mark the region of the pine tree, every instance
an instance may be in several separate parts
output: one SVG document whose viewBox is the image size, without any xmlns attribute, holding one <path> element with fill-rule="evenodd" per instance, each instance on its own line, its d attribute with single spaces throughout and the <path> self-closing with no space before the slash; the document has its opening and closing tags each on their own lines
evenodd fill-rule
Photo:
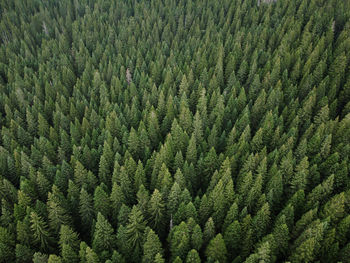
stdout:
<svg viewBox="0 0 350 263">
<path fill-rule="evenodd" d="M 337 222 L 342 218 L 344 217 L 345 201 L 345 196 L 344 192 L 334 196 L 324 205 L 323 210 L 322 212 L 324 217 L 328 217 L 329 216 L 333 222 Z"/>
<path fill-rule="evenodd" d="M 79 205 L 79 213 L 81 218 L 82 226 L 88 232 L 91 226 L 93 217 L 95 213 L 93 209 L 93 200 L 92 198 L 87 191 L 83 188 L 82 188 L 80 192 Z"/>
<path fill-rule="evenodd" d="M 110 183 L 109 182 L 108 176 L 109 177 L 111 172 L 109 168 L 109 164 L 104 155 L 102 155 L 100 159 L 99 165 L 99 169 L 98 176 L 100 179 L 100 181 L 106 184 Z"/>
<path fill-rule="evenodd" d="M 229 225 L 226 229 L 224 233 L 224 239 L 228 249 L 229 255 L 229 256 L 233 257 L 239 250 L 241 246 L 241 240 L 242 236 L 240 223 L 236 220 L 234 222 Z"/>
<path fill-rule="evenodd" d="M 110 198 L 111 210 L 112 214 L 113 222 L 116 222 L 117 215 L 123 203 L 125 203 L 125 198 L 120 186 L 116 183 L 114 183 L 112 189 L 112 191 L 109 198 Z"/>
<path fill-rule="evenodd" d="M 79 238 L 77 233 L 72 230 L 69 226 L 63 225 L 62 225 L 60 229 L 59 237 L 59 241 L 58 242 L 60 246 L 61 249 L 63 250 L 64 245 L 68 245 L 69 246 L 74 250 L 78 251 L 79 247 Z"/>
<path fill-rule="evenodd" d="M 173 262 L 176 263 L 183 263 L 183 262 L 179 256 L 178 257 L 177 256 Z"/>
<path fill-rule="evenodd" d="M 71 225 L 72 221 L 72 220 L 68 212 L 65 208 L 65 199 L 63 195 L 58 189 L 55 185 L 54 185 L 51 192 L 48 195 L 48 201 L 47 203 L 49 215 L 48 214 L 49 220 L 49 226 L 56 232 L 58 232 L 62 224 L 63 225 Z"/>
<path fill-rule="evenodd" d="M 96 213 L 100 212 L 106 219 L 110 214 L 110 201 L 109 197 L 105 191 L 104 190 L 105 185 L 103 183 L 95 188 L 94 196 L 93 200 L 94 204 L 94 209 L 95 213 Z"/>
<path fill-rule="evenodd" d="M 148 127 L 147 125 L 148 130 L 148 134 L 153 147 L 153 148 L 157 147 L 157 146 L 159 139 L 160 134 L 160 130 L 158 122 L 158 118 L 155 110 L 153 109 L 149 114 L 148 123 Z"/>
<path fill-rule="evenodd" d="M 15 244 L 15 239 L 13 234 L 9 232 L 6 228 L 0 227 L 0 257 L 2 262 L 4 262 L 7 260 L 14 260 L 15 256 L 14 252 Z"/>
<path fill-rule="evenodd" d="M 50 233 L 49 233 L 47 224 L 45 222 L 37 213 L 33 212 L 31 212 L 30 216 L 31 228 L 35 241 L 40 247 L 41 249 L 46 250 L 50 247 L 51 239 Z"/>
<path fill-rule="evenodd" d="M 116 263 L 119 262 L 124 263 L 126 262 L 123 256 L 115 250 L 114 249 L 113 254 L 110 261 L 107 260 L 106 262 Z"/>
<path fill-rule="evenodd" d="M 164 218 L 165 214 L 164 205 L 161 193 L 156 189 L 155 189 L 150 199 L 148 213 L 149 213 L 152 224 L 153 227 L 158 230 L 157 232 L 161 234 L 162 230 L 164 223 Z"/>
<path fill-rule="evenodd" d="M 119 173 L 120 179 L 120 183 L 121 189 L 125 198 L 125 200 L 128 204 L 133 203 L 134 197 L 134 192 L 132 187 L 132 183 L 129 176 L 128 177 L 127 170 L 124 168 L 126 167 L 121 167 L 120 174 Z"/>
<path fill-rule="evenodd" d="M 63 244 L 62 247 L 61 256 L 62 254 L 62 262 L 66 263 L 71 262 L 75 262 L 73 263 L 79 262 L 79 257 L 78 255 L 71 246 L 67 244 Z"/>
<path fill-rule="evenodd" d="M 32 260 L 33 252 L 30 248 L 24 245 L 18 244 L 16 244 L 16 248 L 15 250 L 16 256 L 16 260 L 20 260 L 24 261 L 29 262 Z"/>
<path fill-rule="evenodd" d="M 161 254 L 159 253 L 157 254 L 156 255 L 154 261 L 154 263 L 164 263 L 165 261 Z"/>
<path fill-rule="evenodd" d="M 94 234 L 93 238 L 92 245 L 93 250 L 100 254 L 105 251 L 111 251 L 114 247 L 115 241 L 115 237 L 113 233 L 114 231 L 112 227 L 107 220 L 102 214 L 102 213 L 98 212 L 97 217 Z"/>
<path fill-rule="evenodd" d="M 194 249 L 192 249 L 188 254 L 186 258 L 186 263 L 199 263 L 201 262 L 198 252 Z"/>
<path fill-rule="evenodd" d="M 60 257 L 56 255 L 51 254 L 48 259 L 48 263 L 61 263 L 62 261 Z"/>
<path fill-rule="evenodd" d="M 146 178 L 144 169 L 143 165 L 141 161 L 139 161 L 137 167 L 135 174 L 135 181 L 134 179 L 135 189 L 138 191 L 141 185 L 146 185 Z"/>
<path fill-rule="evenodd" d="M 253 222 L 253 226 L 255 229 L 255 231 L 254 231 L 256 234 L 258 239 L 259 239 L 266 233 L 270 220 L 270 212 L 268 203 L 265 203 L 258 212 L 256 216 L 254 217 Z"/>
<path fill-rule="evenodd" d="M 179 122 L 180 125 L 183 130 L 188 134 L 190 134 L 192 131 L 192 114 L 190 110 L 188 105 L 188 101 L 187 97 L 185 93 L 183 93 L 181 97 L 180 105 Z"/>
<path fill-rule="evenodd" d="M 198 111 L 197 111 L 194 117 L 193 124 L 193 135 L 195 139 L 195 142 L 198 144 L 203 141 L 203 123 L 200 115 Z"/>
<path fill-rule="evenodd" d="M 213 219 L 210 217 L 206 223 L 205 226 L 203 234 L 204 242 L 206 244 L 214 237 L 215 233 L 215 227 Z"/>
<path fill-rule="evenodd" d="M 294 262 L 312 262 L 312 261 L 314 258 L 314 251 L 316 243 L 316 241 L 314 237 L 308 239 L 299 246 L 293 254 L 292 254 L 290 259 Z"/>
<path fill-rule="evenodd" d="M 138 206 L 143 214 L 147 214 L 149 207 L 149 200 L 150 198 L 149 193 L 143 185 L 141 185 L 139 191 L 137 192 L 137 196 Z"/>
<path fill-rule="evenodd" d="M 128 140 L 128 149 L 134 158 L 137 159 L 140 155 L 140 150 L 139 152 L 140 146 L 140 144 L 138 135 L 134 128 L 131 128 L 131 129 Z"/>
<path fill-rule="evenodd" d="M 192 247 L 198 251 L 200 251 L 201 248 L 203 243 L 203 236 L 201 228 L 198 224 L 193 228 L 191 238 L 191 243 Z"/>
<path fill-rule="evenodd" d="M 177 210 L 180 203 L 181 190 L 178 183 L 176 182 L 175 181 L 173 185 L 171 188 L 168 199 L 167 206 L 168 214 L 173 215 L 175 214 Z"/>
<path fill-rule="evenodd" d="M 97 254 L 89 247 L 87 247 L 86 250 L 86 261 L 87 263 L 91 263 L 96 262 L 96 263 L 100 262 L 100 261 Z"/>
<path fill-rule="evenodd" d="M 291 182 L 291 188 L 293 192 L 293 193 L 299 190 L 304 190 L 306 186 L 306 184 L 308 177 L 308 171 L 309 163 L 307 159 L 307 157 L 306 157 L 297 165 L 296 170 L 296 172 Z"/>
<path fill-rule="evenodd" d="M 161 243 L 158 236 L 157 235 L 152 229 L 147 229 L 146 228 L 145 233 L 147 233 L 144 245 L 143 246 L 143 253 L 142 262 L 154 262 L 156 258 L 157 255 L 163 255 L 163 251 Z"/>
<path fill-rule="evenodd" d="M 40 113 L 38 115 L 38 135 L 44 137 L 49 137 L 49 123 L 48 125 L 47 121 L 44 116 Z"/>
<path fill-rule="evenodd" d="M 223 226 L 223 230 L 224 230 L 233 222 L 238 219 L 238 206 L 236 202 L 234 202 L 231 206 L 229 210 L 226 215 Z"/>
<path fill-rule="evenodd" d="M 226 262 L 227 256 L 227 251 L 224 240 L 221 234 L 218 234 L 212 239 L 206 249 L 206 255 L 208 258 L 210 260 L 222 262 Z"/>
<path fill-rule="evenodd" d="M 48 256 L 49 255 L 38 252 L 35 252 L 37 253 L 34 253 L 32 260 L 32 262 L 37 263 L 41 263 L 48 262 Z"/>
<path fill-rule="evenodd" d="M 126 228 L 126 233 L 129 251 L 130 255 L 132 256 L 132 260 L 136 262 L 138 260 L 141 258 L 142 244 L 143 244 L 145 227 L 146 223 L 145 224 L 144 218 L 141 212 L 137 206 L 134 206 L 131 211 Z"/>
<path fill-rule="evenodd" d="M 178 256 L 180 260 L 181 259 L 185 258 L 190 248 L 190 237 L 189 233 L 188 228 L 185 222 L 181 222 L 178 226 L 174 227 L 171 233 L 170 250 L 172 259 L 175 260 Z"/>
<path fill-rule="evenodd" d="M 192 134 L 187 150 L 186 156 L 186 160 L 190 163 L 196 164 L 197 159 L 197 155 L 196 140 L 194 134 Z"/>
</svg>

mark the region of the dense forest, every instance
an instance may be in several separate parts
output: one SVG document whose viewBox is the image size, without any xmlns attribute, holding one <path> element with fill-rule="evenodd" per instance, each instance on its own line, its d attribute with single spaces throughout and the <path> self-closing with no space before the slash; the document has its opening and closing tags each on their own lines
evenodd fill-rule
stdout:
<svg viewBox="0 0 350 263">
<path fill-rule="evenodd" d="M 69 263 L 133 263 L 266 262 L 350 262 L 350 0 L 149 0 L 0 0 L 0 262 Z"/>
</svg>

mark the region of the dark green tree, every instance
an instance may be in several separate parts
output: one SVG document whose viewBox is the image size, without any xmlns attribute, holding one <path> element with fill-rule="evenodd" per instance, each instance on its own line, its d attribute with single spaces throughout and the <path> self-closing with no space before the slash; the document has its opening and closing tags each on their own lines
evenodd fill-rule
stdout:
<svg viewBox="0 0 350 263">
<path fill-rule="evenodd" d="M 152 229 L 146 229 L 145 231 L 146 235 L 145 242 L 143 246 L 143 253 L 142 262 L 154 262 L 156 258 L 157 255 L 163 255 L 163 251 L 161 243 L 158 236 L 157 235 Z"/>
<path fill-rule="evenodd" d="M 151 221 L 153 227 L 157 230 L 158 233 L 162 232 L 163 226 L 164 226 L 165 212 L 165 206 L 162 197 L 161 193 L 156 189 L 155 189 L 149 201 L 149 205 L 148 212 L 150 216 L 150 223 Z"/>
<path fill-rule="evenodd" d="M 186 258 L 186 263 L 199 263 L 201 262 L 200 257 L 198 253 L 195 249 L 192 249 L 188 254 Z"/>
<path fill-rule="evenodd" d="M 221 234 L 218 234 L 211 240 L 206 249 L 206 252 L 205 252 L 208 259 L 214 262 L 216 261 L 221 262 L 226 262 L 227 256 L 227 251 L 224 240 Z"/>
<path fill-rule="evenodd" d="M 142 250 L 142 245 L 144 241 L 144 234 L 146 223 L 143 216 L 141 211 L 140 210 L 137 206 L 134 206 L 131 211 L 129 215 L 128 223 L 126 227 L 126 237 L 127 239 L 129 252 L 132 257 L 131 259 L 135 262 L 141 258 Z"/>
<path fill-rule="evenodd" d="M 102 214 L 102 213 L 98 212 L 97 217 L 92 243 L 92 247 L 94 251 L 95 251 L 99 254 L 103 253 L 105 251 L 109 252 L 110 250 L 111 252 L 115 245 L 115 238 L 114 231 L 112 227 L 108 221 Z"/>
</svg>

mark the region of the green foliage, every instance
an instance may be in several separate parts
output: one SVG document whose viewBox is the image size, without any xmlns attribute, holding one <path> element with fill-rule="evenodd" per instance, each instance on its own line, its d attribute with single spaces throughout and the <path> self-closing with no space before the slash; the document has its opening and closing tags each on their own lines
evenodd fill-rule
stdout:
<svg viewBox="0 0 350 263">
<path fill-rule="evenodd" d="M 48 263 L 61 263 L 62 261 L 60 257 L 56 255 L 51 254 L 48 259 Z"/>
<path fill-rule="evenodd" d="M 183 259 L 186 257 L 187 253 L 190 249 L 190 237 L 188 228 L 185 222 L 181 222 L 179 225 L 172 229 L 172 231 L 170 235 L 171 240 L 170 241 L 170 250 L 172 258 L 172 259 L 176 261 L 178 257 L 178 260 Z"/>
<path fill-rule="evenodd" d="M 79 212 L 81 219 L 82 225 L 85 229 L 87 231 L 90 229 L 92 222 L 94 214 L 93 203 L 92 197 L 89 194 L 84 188 L 82 188 L 80 193 L 79 204 Z"/>
<path fill-rule="evenodd" d="M 201 249 L 203 242 L 203 236 L 202 231 L 199 225 L 198 224 L 193 228 L 191 238 L 191 244 L 194 249 L 198 251 Z"/>
<path fill-rule="evenodd" d="M 6 262 L 8 260 L 14 260 L 14 252 L 15 242 L 14 237 L 6 228 L 0 227 L 0 257 L 2 262 Z"/>
<path fill-rule="evenodd" d="M 93 250 L 100 254 L 105 251 L 111 251 L 115 244 L 115 240 L 114 231 L 112 227 L 104 216 L 99 212 L 97 216 L 97 219 L 95 227 L 93 240 L 92 242 L 92 246 Z"/>
<path fill-rule="evenodd" d="M 108 217 L 110 213 L 110 201 L 109 197 L 103 188 L 104 185 L 99 185 L 101 186 L 97 186 L 94 193 L 94 209 L 95 213 L 96 213 L 100 212 L 104 217 Z"/>
<path fill-rule="evenodd" d="M 62 224 L 63 225 L 71 225 L 72 220 L 66 208 L 65 199 L 63 195 L 54 184 L 52 191 L 48 195 L 48 199 L 47 204 L 48 210 L 49 224 L 52 229 L 57 232 L 58 232 Z"/>
<path fill-rule="evenodd" d="M 162 199 L 162 196 L 158 190 L 159 189 L 155 189 L 149 201 L 149 207 L 148 212 L 150 216 L 150 220 L 152 223 L 152 227 L 153 227 L 159 231 L 161 231 L 163 227 L 164 223 L 164 213 L 165 215 L 164 207 L 164 203 Z"/>
<path fill-rule="evenodd" d="M 1 0 L 0 8 L 0 261 L 19 262 L 238 262 L 347 262 L 350 254 L 349 237 L 350 75 L 350 2 L 338 0 L 312 0 L 274 1 L 270 0 L 176 1 L 125 1 L 117 0 L 75 1 Z"/>
<path fill-rule="evenodd" d="M 49 255 L 45 254 L 39 252 L 35 252 L 37 253 L 34 253 L 32 260 L 33 263 L 44 263 L 48 262 L 48 256 Z"/>
<path fill-rule="evenodd" d="M 207 255 L 209 261 L 211 261 L 216 262 L 214 261 L 222 262 L 226 262 L 227 256 L 227 251 L 224 240 L 221 234 L 218 234 L 212 239 L 206 249 L 206 257 Z"/>
<path fill-rule="evenodd" d="M 192 249 L 188 254 L 186 258 L 186 263 L 199 263 L 201 262 L 200 257 L 198 253 L 195 249 Z"/>
<path fill-rule="evenodd" d="M 152 229 L 145 230 L 148 231 L 148 232 L 146 236 L 145 242 L 143 246 L 143 253 L 142 262 L 154 262 L 156 259 L 158 254 L 159 255 L 163 255 L 163 251 L 161 243 L 158 236 L 157 235 Z"/>
<path fill-rule="evenodd" d="M 37 213 L 33 212 L 31 212 L 30 217 L 31 228 L 35 241 L 39 246 L 41 249 L 46 250 L 49 248 L 51 239 L 47 224 L 46 223 Z"/>
<path fill-rule="evenodd" d="M 140 259 L 141 257 L 142 245 L 144 241 L 144 234 L 146 223 L 143 216 L 141 211 L 140 210 L 137 206 L 134 206 L 131 211 L 129 215 L 128 223 L 126 227 L 126 234 L 128 245 L 130 255 L 132 255 L 132 260 L 136 261 Z"/>
</svg>

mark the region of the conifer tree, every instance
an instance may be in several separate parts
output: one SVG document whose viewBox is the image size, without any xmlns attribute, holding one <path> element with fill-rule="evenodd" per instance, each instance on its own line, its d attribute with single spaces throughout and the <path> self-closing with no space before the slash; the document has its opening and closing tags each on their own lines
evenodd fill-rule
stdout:
<svg viewBox="0 0 350 263">
<path fill-rule="evenodd" d="M 14 255 L 15 240 L 13 234 L 9 232 L 6 228 L 0 227 L 0 255 L 2 260 L 14 260 L 14 259 L 15 253 Z"/>
<path fill-rule="evenodd" d="M 49 215 L 48 214 L 49 220 L 49 226 L 56 232 L 58 232 L 61 226 L 64 225 L 69 225 L 73 222 L 68 212 L 65 208 L 65 199 L 63 195 L 54 184 L 52 191 L 48 195 L 48 201 L 47 203 Z"/>
<path fill-rule="evenodd" d="M 110 200 L 108 195 L 107 194 L 103 189 L 105 185 L 104 184 L 100 184 L 102 185 L 96 187 L 95 189 L 93 201 L 94 203 L 94 209 L 95 213 L 96 213 L 100 212 L 103 216 L 107 218 L 110 214 Z"/>
<path fill-rule="evenodd" d="M 349 233 L 350 74 L 349 60 L 350 52 L 350 1 L 274 1 L 270 0 L 244 1 L 110 1 L 0 1 L 0 262 L 107 262 L 347 262 L 350 256 Z"/>
<path fill-rule="evenodd" d="M 159 189 L 155 189 L 149 201 L 149 207 L 148 211 L 153 227 L 158 230 L 158 232 L 162 231 L 162 230 L 164 223 L 165 210 L 164 209 L 164 203 L 162 197 L 162 196 L 158 190 Z"/>
<path fill-rule="evenodd" d="M 49 248 L 51 242 L 51 238 L 50 234 L 48 230 L 48 227 L 44 220 L 36 213 L 35 212 L 31 212 L 30 216 L 31 228 L 34 238 L 35 242 L 38 244 L 41 249 L 46 250 Z"/>
<path fill-rule="evenodd" d="M 112 227 L 104 216 L 99 212 L 97 215 L 97 219 L 95 227 L 94 235 L 92 243 L 92 249 L 98 253 L 102 253 L 104 251 L 111 251 L 114 246 L 115 242 L 115 237 L 113 232 L 114 232 Z"/>
<path fill-rule="evenodd" d="M 199 263 L 201 262 L 198 252 L 194 249 L 192 249 L 188 254 L 186 258 L 186 263 Z"/>
<path fill-rule="evenodd" d="M 94 215 L 95 214 L 93 208 L 93 200 L 92 198 L 87 191 L 83 188 L 82 188 L 80 193 L 79 204 L 79 213 L 80 215 L 83 228 L 87 231 L 90 229 Z"/>
<path fill-rule="evenodd" d="M 130 255 L 132 256 L 132 260 L 136 262 L 138 260 L 141 258 L 142 249 L 142 245 L 144 240 L 144 234 L 146 222 L 144 220 L 142 213 L 137 206 L 133 206 L 133 207 L 129 216 L 128 223 L 126 227 L 126 234 L 129 250 Z"/>
<path fill-rule="evenodd" d="M 206 249 L 206 254 L 209 260 L 217 261 L 222 262 L 226 262 L 227 256 L 227 251 L 224 240 L 221 234 L 218 234 L 212 239 Z"/>
<path fill-rule="evenodd" d="M 161 243 L 158 236 L 157 235 L 152 229 L 147 229 L 146 228 L 145 233 L 147 233 L 144 245 L 143 246 L 143 253 L 142 262 L 153 262 L 157 259 L 157 255 L 163 255 L 163 251 Z"/>
<path fill-rule="evenodd" d="M 204 232 L 203 231 L 204 242 L 207 243 L 214 237 L 215 233 L 215 227 L 213 219 L 210 217 L 206 223 L 205 225 Z"/>
<path fill-rule="evenodd" d="M 189 252 L 190 246 L 190 238 L 188 228 L 185 222 L 182 222 L 172 230 L 170 245 L 170 250 L 173 260 L 177 260 L 178 257 L 181 261 L 181 259 L 186 257 L 188 250 Z"/>
</svg>

